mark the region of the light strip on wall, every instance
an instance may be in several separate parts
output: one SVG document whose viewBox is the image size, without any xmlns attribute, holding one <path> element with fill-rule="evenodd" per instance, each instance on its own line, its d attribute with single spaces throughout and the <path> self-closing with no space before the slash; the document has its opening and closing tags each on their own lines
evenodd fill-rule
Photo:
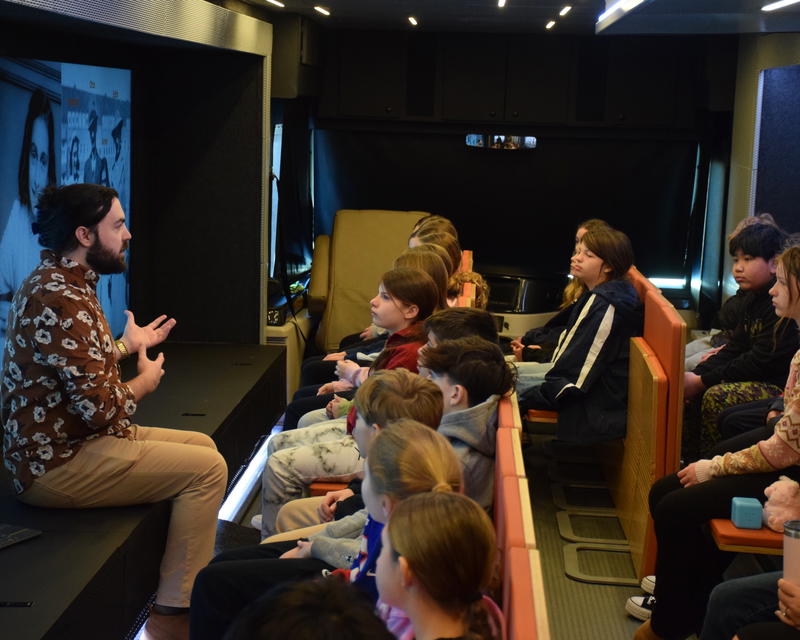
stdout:
<svg viewBox="0 0 800 640">
<path fill-rule="evenodd" d="M 686 285 L 686 279 L 677 278 L 651 277 L 647 279 L 655 286 L 662 289 L 683 289 Z"/>
<path fill-rule="evenodd" d="M 547 29 L 551 29 L 555 26 L 556 22 L 552 20 L 545 25 L 546 30 Z"/>
<path fill-rule="evenodd" d="M 645 0 L 619 0 L 609 7 L 599 16 L 597 21 L 600 22 L 619 10 L 624 12 L 628 12 L 643 2 Z"/>
<path fill-rule="evenodd" d="M 417 19 L 413 16 L 409 16 L 408 19 L 409 23 L 413 26 L 417 26 L 419 24 L 418 23 Z"/>
<path fill-rule="evenodd" d="M 561 17 L 565 16 L 569 13 L 573 6 L 567 5 L 563 7 L 559 13 Z"/>
<path fill-rule="evenodd" d="M 800 0 L 781 0 L 762 6 L 761 10 L 769 12 L 777 10 L 800 2 Z"/>
<path fill-rule="evenodd" d="M 266 2 L 281 8 L 285 8 L 285 5 L 277 0 L 266 0 Z"/>
<path fill-rule="evenodd" d="M 253 457 L 250 463 L 224 501 L 218 513 L 218 519 L 236 522 L 248 506 L 251 499 L 261 482 L 261 476 L 268 457 L 269 440 L 275 435 L 271 434 L 269 438 L 262 444 L 258 451 Z"/>
<path fill-rule="evenodd" d="M 314 6 L 314 10 L 325 16 L 330 16 L 330 11 L 327 9 L 323 7 L 319 6 Z"/>
<path fill-rule="evenodd" d="M 505 7 L 506 3 L 506 0 L 498 0 L 498 2 L 497 6 L 500 8 L 501 8 Z"/>
</svg>

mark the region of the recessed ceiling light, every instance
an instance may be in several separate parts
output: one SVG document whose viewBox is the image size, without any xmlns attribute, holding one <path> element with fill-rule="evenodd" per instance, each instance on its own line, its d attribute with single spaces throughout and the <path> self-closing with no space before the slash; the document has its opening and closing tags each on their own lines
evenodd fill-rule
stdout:
<svg viewBox="0 0 800 640">
<path fill-rule="evenodd" d="M 498 7 L 501 8 L 505 7 L 506 3 L 506 0 L 498 0 Z"/>
<path fill-rule="evenodd" d="M 413 16 L 409 16 L 408 19 L 409 23 L 413 26 L 417 26 L 419 24 L 418 23 L 417 19 Z"/>
<path fill-rule="evenodd" d="M 548 30 L 553 28 L 556 24 L 556 23 L 553 19 L 546 24 L 545 28 L 548 29 Z"/>
<path fill-rule="evenodd" d="M 780 0 L 761 7 L 762 11 L 772 11 L 777 10 L 790 5 L 800 2 L 800 0 Z"/>
<path fill-rule="evenodd" d="M 326 16 L 330 16 L 330 11 L 327 9 L 323 7 L 319 6 L 314 6 L 314 10 L 315 10 L 321 14 Z"/>
<path fill-rule="evenodd" d="M 266 0 L 266 2 L 281 8 L 285 8 L 285 5 L 281 2 L 277 0 Z"/>
<path fill-rule="evenodd" d="M 563 17 L 564 16 L 568 14 L 571 10 L 573 6 L 567 5 L 563 7 L 559 13 L 559 15 Z"/>
</svg>

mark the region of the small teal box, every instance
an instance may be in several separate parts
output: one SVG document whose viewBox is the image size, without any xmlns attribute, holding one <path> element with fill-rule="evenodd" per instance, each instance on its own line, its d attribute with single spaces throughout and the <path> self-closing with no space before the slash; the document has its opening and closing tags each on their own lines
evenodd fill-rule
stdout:
<svg viewBox="0 0 800 640">
<path fill-rule="evenodd" d="M 762 507 L 760 501 L 754 498 L 742 497 L 732 497 L 731 516 L 732 523 L 738 528 L 749 529 L 760 529 L 762 526 Z"/>
</svg>

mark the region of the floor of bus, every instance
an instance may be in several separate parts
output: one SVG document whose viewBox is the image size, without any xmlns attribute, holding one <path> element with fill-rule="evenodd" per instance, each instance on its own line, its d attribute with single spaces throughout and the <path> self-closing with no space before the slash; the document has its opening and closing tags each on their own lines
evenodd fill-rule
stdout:
<svg viewBox="0 0 800 640">
<path fill-rule="evenodd" d="M 544 455 L 542 445 L 552 436 L 533 436 L 531 443 L 522 450 L 529 482 L 537 545 L 540 551 L 551 635 L 552 640 L 630 640 L 641 622 L 628 616 L 625 611 L 625 603 L 628 597 L 643 594 L 639 587 L 601 585 L 581 582 L 565 575 L 563 548 L 568 542 L 561 537 L 556 518 L 558 508 L 554 502 L 548 469 L 552 460 Z M 602 554 L 593 554 L 592 567 L 582 568 L 587 572 L 614 575 L 621 572 L 619 553 L 604 559 Z M 623 563 L 627 562 L 627 554 L 621 557 Z"/>
</svg>

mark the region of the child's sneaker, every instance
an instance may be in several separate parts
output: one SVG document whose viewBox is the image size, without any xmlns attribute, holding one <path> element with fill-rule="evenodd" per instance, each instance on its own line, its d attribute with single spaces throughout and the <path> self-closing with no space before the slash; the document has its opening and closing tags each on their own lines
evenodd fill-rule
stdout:
<svg viewBox="0 0 800 640">
<path fill-rule="evenodd" d="M 654 605 L 656 600 L 654 596 L 650 595 L 645 595 L 643 596 L 633 596 L 628 598 L 625 607 L 626 612 L 633 617 L 642 621 L 646 621 L 650 619 Z"/>
<path fill-rule="evenodd" d="M 655 575 L 648 575 L 643 578 L 641 582 L 641 589 L 646 593 L 653 596 L 655 587 L 656 577 Z"/>
</svg>

